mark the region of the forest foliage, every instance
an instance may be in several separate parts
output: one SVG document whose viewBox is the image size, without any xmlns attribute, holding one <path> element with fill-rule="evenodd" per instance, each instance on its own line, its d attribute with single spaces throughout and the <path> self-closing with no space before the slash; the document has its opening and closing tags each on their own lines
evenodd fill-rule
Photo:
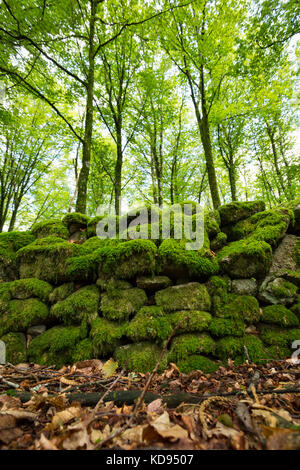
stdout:
<svg viewBox="0 0 300 470">
<path fill-rule="evenodd" d="M 99 204 L 112 203 L 120 214 L 120 196 L 127 199 L 129 206 L 139 201 L 162 204 L 190 200 L 201 202 L 211 209 L 235 200 L 264 199 L 268 207 L 293 199 L 299 191 L 300 171 L 297 141 L 299 91 L 297 84 L 299 49 L 298 39 L 300 6 L 297 0 L 150 0 L 8 0 L 2 0 L 0 9 L 0 231 L 30 228 L 33 223 L 74 210 L 94 217 Z"/>
</svg>

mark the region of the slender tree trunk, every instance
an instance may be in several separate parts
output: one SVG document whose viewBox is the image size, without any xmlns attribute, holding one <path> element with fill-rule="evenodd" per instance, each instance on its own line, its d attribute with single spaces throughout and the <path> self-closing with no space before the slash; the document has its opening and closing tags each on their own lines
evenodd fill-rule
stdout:
<svg viewBox="0 0 300 470">
<path fill-rule="evenodd" d="M 230 185 L 231 195 L 232 201 L 237 201 L 236 186 L 236 173 L 234 165 L 232 159 L 232 157 L 230 157 L 230 159 L 228 169 Z"/>
<path fill-rule="evenodd" d="M 121 194 L 122 186 L 121 188 L 122 182 L 122 167 L 123 163 L 122 140 L 122 124 L 120 120 L 116 125 L 117 143 L 117 158 L 115 168 L 115 209 L 116 215 L 120 215 L 120 208 L 121 210 L 120 203 Z"/>
<path fill-rule="evenodd" d="M 92 134 L 93 128 L 93 106 L 95 71 L 95 49 L 94 45 L 95 33 L 95 25 L 97 6 L 97 0 L 90 0 L 91 10 L 89 26 L 89 64 L 87 82 L 86 111 L 84 136 L 82 152 L 82 165 L 78 180 L 78 190 L 76 206 L 76 212 L 86 213 L 88 179 L 91 155 Z"/>
</svg>

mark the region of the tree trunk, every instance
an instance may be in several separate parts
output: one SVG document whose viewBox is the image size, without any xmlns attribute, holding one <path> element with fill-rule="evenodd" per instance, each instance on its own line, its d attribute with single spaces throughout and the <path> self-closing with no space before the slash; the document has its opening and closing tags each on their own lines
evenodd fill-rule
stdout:
<svg viewBox="0 0 300 470">
<path fill-rule="evenodd" d="M 236 173 L 234 165 L 232 161 L 232 159 L 230 156 L 230 160 L 228 168 L 229 177 L 231 194 L 232 201 L 237 201 L 236 186 Z"/>
<path fill-rule="evenodd" d="M 116 124 L 117 144 L 117 159 L 115 167 L 115 209 L 116 215 L 120 215 L 120 209 L 121 209 L 120 205 L 122 177 L 123 152 L 122 151 L 122 124 L 120 121 Z"/>
<path fill-rule="evenodd" d="M 94 85 L 95 53 L 94 49 L 95 27 L 95 23 L 97 7 L 97 0 L 90 0 L 91 8 L 91 12 L 89 26 L 89 65 L 87 81 L 86 111 L 84 136 L 82 152 L 82 165 L 78 180 L 78 190 L 76 206 L 76 212 L 86 213 L 87 195 L 88 180 L 91 155 L 92 134 L 93 128 L 93 107 Z"/>
</svg>

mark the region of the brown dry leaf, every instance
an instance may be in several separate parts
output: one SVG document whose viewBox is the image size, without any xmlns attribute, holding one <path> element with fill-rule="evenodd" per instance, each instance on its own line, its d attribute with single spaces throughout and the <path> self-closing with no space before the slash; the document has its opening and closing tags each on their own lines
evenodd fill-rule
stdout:
<svg viewBox="0 0 300 470">
<path fill-rule="evenodd" d="M 68 437 L 64 440 L 62 445 L 65 450 L 72 450 L 83 449 L 90 450 L 94 447 L 90 440 L 89 436 L 87 432 L 86 424 L 85 422 L 81 422 L 69 427 L 68 430 L 71 431 Z"/>
<path fill-rule="evenodd" d="M 269 427 L 276 428 L 278 424 L 278 419 L 269 411 L 261 409 L 253 409 L 252 411 L 252 415 L 256 417 L 262 417 L 265 422 Z"/>
<path fill-rule="evenodd" d="M 239 432 L 239 433 L 232 437 L 231 440 L 231 447 L 235 450 L 248 450 L 249 448 L 248 442 L 245 438 L 245 435 L 241 432 Z"/>
<path fill-rule="evenodd" d="M 181 418 L 183 422 L 189 433 L 189 435 L 192 440 L 196 440 L 195 433 L 194 435 L 195 424 L 194 419 L 192 416 L 186 415 L 181 415 Z"/>
<path fill-rule="evenodd" d="M 21 407 L 21 401 L 20 399 L 15 397 L 11 397 L 8 395 L 0 395 L 0 407 L 2 404 L 1 411 L 4 411 L 8 409 L 17 408 Z"/>
<path fill-rule="evenodd" d="M 102 373 L 104 378 L 108 378 L 112 376 L 115 372 L 118 367 L 118 363 L 113 360 L 115 359 L 111 358 L 103 365 L 102 369 Z"/>
<path fill-rule="evenodd" d="M 103 362 L 98 359 L 94 359 L 90 360 L 87 360 L 78 362 L 75 364 L 76 368 L 81 370 L 84 369 L 90 369 L 94 372 L 99 372 L 101 371 L 103 366 Z"/>
<path fill-rule="evenodd" d="M 58 450 L 58 449 L 50 440 L 46 438 L 46 436 L 42 433 L 40 438 L 39 440 L 39 444 L 40 444 L 42 449 L 47 450 Z"/>
<path fill-rule="evenodd" d="M 80 416 L 82 412 L 81 408 L 72 406 L 62 411 L 57 413 L 53 416 L 52 421 L 51 428 L 55 429 L 71 421 L 71 420 Z"/>
<path fill-rule="evenodd" d="M 144 437 L 144 430 L 148 427 L 148 423 L 143 425 L 139 425 L 133 428 L 128 429 L 124 431 L 121 435 L 121 439 L 126 440 L 140 444 L 144 442 L 143 435 Z"/>
<path fill-rule="evenodd" d="M 90 439 L 91 441 L 94 445 L 100 442 L 102 438 L 102 432 L 99 430 L 93 429 L 90 434 Z"/>
<path fill-rule="evenodd" d="M 0 442 L 5 443 L 3 444 L 8 444 L 13 440 L 21 436 L 23 433 L 21 429 L 16 427 L 16 419 L 12 416 L 6 415 L 2 415 L 4 416 L 0 416 Z"/>
<path fill-rule="evenodd" d="M 162 400 L 163 399 L 158 398 L 150 403 L 147 407 L 147 413 L 156 414 L 162 414 L 164 411 Z"/>
<path fill-rule="evenodd" d="M 251 418 L 247 405 L 241 401 L 239 401 L 236 406 L 236 413 L 241 422 L 242 422 L 247 430 L 247 431 L 252 432 L 253 432 L 253 426 Z"/>
<path fill-rule="evenodd" d="M 10 410 L 2 411 L 1 409 L 0 413 L 0 417 L 2 415 L 7 415 L 12 416 L 17 420 L 24 420 L 33 421 L 36 419 L 37 415 L 38 414 L 29 411 L 19 410 L 14 410 L 8 409 Z"/>
<path fill-rule="evenodd" d="M 188 438 L 188 434 L 187 430 L 176 424 L 171 423 L 169 415 L 166 410 L 164 413 L 150 423 L 153 428 L 164 438 L 177 439 L 184 439 Z"/>
<path fill-rule="evenodd" d="M 217 436 L 215 437 L 223 436 L 231 439 L 236 437 L 236 436 L 241 433 L 233 428 L 229 428 L 231 427 L 226 426 L 219 422 L 217 422 L 216 427 L 207 431 L 207 437 L 212 438 L 210 437 Z"/>
<path fill-rule="evenodd" d="M 267 450 L 300 450 L 300 431 L 296 431 L 285 429 L 281 429 L 277 428 L 276 432 L 273 433 L 267 440 Z"/>
</svg>

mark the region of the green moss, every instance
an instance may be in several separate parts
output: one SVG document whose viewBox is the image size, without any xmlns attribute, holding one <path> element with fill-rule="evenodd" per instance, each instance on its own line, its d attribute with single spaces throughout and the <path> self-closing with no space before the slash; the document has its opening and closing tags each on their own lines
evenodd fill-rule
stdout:
<svg viewBox="0 0 300 470">
<path fill-rule="evenodd" d="M 209 239 L 211 239 L 215 237 L 221 232 L 220 229 L 219 224 L 220 226 L 220 221 L 219 212 L 217 211 L 211 211 L 213 212 L 206 213 L 205 216 L 204 221 L 204 225 L 208 235 Z"/>
<path fill-rule="evenodd" d="M 285 307 L 281 305 L 273 305 L 264 308 L 262 318 L 261 316 L 261 321 L 265 323 L 269 323 L 278 325 L 282 327 L 291 327 L 299 325 L 299 321 L 296 315 Z"/>
<path fill-rule="evenodd" d="M 133 287 L 129 282 L 122 280 L 112 278 L 102 277 L 104 278 L 99 278 L 96 283 L 97 285 L 101 290 L 102 291 L 106 291 L 109 295 L 114 295 L 115 291 L 127 289 L 129 289 Z"/>
<path fill-rule="evenodd" d="M 152 340 L 160 343 L 167 339 L 173 330 L 170 323 L 164 314 L 163 309 L 159 307 L 155 306 L 151 306 L 147 307 L 142 307 L 129 324 L 126 334 L 133 342 L 137 342 L 145 340 Z"/>
<path fill-rule="evenodd" d="M 108 240 L 98 238 L 97 236 L 93 236 L 84 242 L 82 246 L 83 246 L 87 253 L 87 254 L 92 253 L 97 250 L 102 248 L 106 245 L 107 245 Z"/>
<path fill-rule="evenodd" d="M 0 328 L 0 336 L 8 332 L 19 332 L 26 331 L 27 327 L 43 324 L 49 319 L 49 311 L 47 306 L 38 299 L 27 299 L 25 300 L 11 300 L 8 304 L 8 308 L 5 313 L 2 314 Z"/>
<path fill-rule="evenodd" d="M 153 242 L 149 240 L 131 240 L 131 241 L 108 244 L 103 248 L 95 252 L 95 258 L 99 264 L 99 275 L 104 274 L 109 274 L 113 273 L 116 278 L 123 279 L 131 279 L 138 275 L 147 274 L 153 274 L 155 267 L 155 260 L 157 249 Z"/>
<path fill-rule="evenodd" d="M 216 236 L 211 242 L 211 249 L 214 251 L 220 250 L 222 248 L 227 244 L 227 235 L 223 232 L 219 232 Z"/>
<path fill-rule="evenodd" d="M 208 330 L 211 334 L 217 337 L 230 336 L 244 336 L 245 332 L 245 325 L 243 321 L 237 318 L 218 318 L 214 317 L 209 325 Z"/>
<path fill-rule="evenodd" d="M 224 226 L 232 224 L 237 222 L 240 220 L 245 219 L 258 212 L 265 211 L 265 203 L 262 201 L 254 201 L 252 202 L 233 202 L 220 207 L 218 210 L 221 218 L 221 222 Z"/>
<path fill-rule="evenodd" d="M 229 359 L 235 359 L 241 357 L 243 354 L 243 348 L 244 342 L 243 338 L 230 336 L 222 338 L 217 342 L 216 349 L 216 356 L 220 359 L 225 362 Z"/>
<path fill-rule="evenodd" d="M 72 355 L 72 362 L 76 363 L 77 362 L 93 359 L 95 357 L 94 354 L 94 350 L 92 342 L 89 338 L 86 338 L 78 343 L 74 349 L 74 351 Z"/>
<path fill-rule="evenodd" d="M 67 272 L 67 260 L 75 256 L 80 256 L 85 250 L 79 245 L 73 243 L 69 243 L 63 239 L 52 237 L 48 237 L 46 238 L 37 240 L 18 251 L 17 256 L 20 262 L 20 277 L 22 278 L 35 277 L 55 284 L 67 282 L 71 280 Z"/>
<path fill-rule="evenodd" d="M 275 283 L 276 279 L 274 282 L 272 288 L 273 294 L 278 298 L 288 298 L 295 297 L 297 293 L 297 286 L 289 282 L 279 278 L 280 282 Z"/>
<path fill-rule="evenodd" d="M 90 336 L 93 346 L 93 351 L 95 355 L 102 357 L 112 353 L 120 344 L 121 339 L 128 330 L 128 323 L 121 323 L 121 324 L 107 320 L 103 318 L 96 318 L 92 323 L 91 327 Z"/>
<path fill-rule="evenodd" d="M 271 266 L 273 257 L 271 247 L 267 242 L 254 240 L 250 238 L 230 243 L 219 252 L 218 257 L 222 270 L 233 278 L 252 278 L 250 277 L 259 278 L 264 277 L 268 272 Z"/>
<path fill-rule="evenodd" d="M 231 287 L 231 281 L 229 277 L 227 276 L 212 276 L 209 280 L 207 284 L 207 288 L 210 295 L 216 295 L 221 292 L 227 292 Z"/>
<path fill-rule="evenodd" d="M 132 344 L 118 347 L 114 353 L 114 357 L 121 367 L 126 369 L 132 371 L 143 373 L 152 372 L 158 360 L 161 353 L 161 349 L 157 346 L 153 344 L 146 342 L 142 342 L 140 343 Z M 160 364 L 159 373 L 166 369 L 167 365 L 167 359 L 165 354 Z"/>
<path fill-rule="evenodd" d="M 300 329 L 286 329 L 284 330 L 278 327 L 274 326 L 266 325 L 262 325 L 260 329 L 260 337 L 265 344 L 269 346 L 277 346 L 281 348 L 286 348 L 291 346 L 292 342 L 296 340 L 300 340 Z"/>
<path fill-rule="evenodd" d="M 169 361 L 177 363 L 179 361 L 186 358 L 187 355 L 202 354 L 211 354 L 215 352 L 216 344 L 214 340 L 206 333 L 194 334 L 190 333 L 188 334 L 184 334 L 174 338 L 172 341 L 171 347 L 169 355 Z"/>
<path fill-rule="evenodd" d="M 26 362 L 27 358 L 26 349 L 26 339 L 24 334 L 20 333 L 8 333 L 0 338 L 0 340 L 4 342 L 6 347 L 6 362 L 13 364 L 18 364 Z"/>
<path fill-rule="evenodd" d="M 181 285 L 169 287 L 155 293 L 156 305 L 163 307 L 166 312 L 169 312 L 183 310 L 193 310 L 210 311 L 211 303 L 210 297 L 205 286 L 198 283 L 190 283 Z"/>
<path fill-rule="evenodd" d="M 87 225 L 87 234 L 88 238 L 92 238 L 96 237 L 97 233 L 96 232 L 97 224 L 106 216 L 97 216 L 91 219 L 90 219 Z"/>
<path fill-rule="evenodd" d="M 36 297 L 45 302 L 48 302 L 49 296 L 53 289 L 51 285 L 44 281 L 34 278 L 28 278 L 26 279 L 22 279 L 13 281 L 9 284 L 9 288 L 12 298 L 17 299 L 27 299 L 32 297 Z"/>
<path fill-rule="evenodd" d="M 130 316 L 137 312 L 142 306 L 146 304 L 147 300 L 147 296 L 143 290 L 138 288 L 134 288 L 130 289 L 120 290 L 118 291 L 116 290 L 109 294 L 107 293 L 102 295 L 101 300 L 101 310 L 104 317 L 110 320 L 114 320 L 121 321 L 128 320 Z"/>
<path fill-rule="evenodd" d="M 230 303 L 223 307 L 223 311 L 225 317 L 239 318 L 247 324 L 251 324 L 256 323 L 260 320 L 260 311 L 259 304 L 256 298 L 252 296 L 241 295 L 235 295 L 237 296 L 232 295 L 231 298 L 233 299 Z"/>
<path fill-rule="evenodd" d="M 89 254 L 87 255 L 79 256 L 68 259 L 66 263 L 67 265 L 67 274 L 68 278 L 74 281 L 86 281 L 93 282 L 96 277 L 97 264 L 93 254 Z"/>
<path fill-rule="evenodd" d="M 160 271 L 172 277 L 183 277 L 196 278 L 200 280 L 205 280 L 210 276 L 217 273 L 219 270 L 219 266 L 216 257 L 215 258 L 209 250 L 204 248 L 200 250 L 187 250 L 186 247 L 187 240 L 180 240 L 168 239 L 163 241 L 159 248 L 158 254 L 159 256 Z"/>
<path fill-rule="evenodd" d="M 54 219 L 50 219 L 43 221 L 39 222 L 33 225 L 31 232 L 38 238 L 44 238 L 50 236 L 58 237 L 64 239 L 69 239 L 69 233 L 65 225 L 60 220 Z"/>
<path fill-rule="evenodd" d="M 69 228 L 72 225 L 78 225 L 86 227 L 88 223 L 90 220 L 90 218 L 84 214 L 83 214 L 75 212 L 73 213 L 69 213 L 65 215 L 62 219 L 62 223 Z"/>
<path fill-rule="evenodd" d="M 87 319 L 89 323 L 98 316 L 99 292 L 96 286 L 91 285 L 79 289 L 64 300 L 58 302 L 51 307 L 51 316 L 61 321 L 66 325 L 80 324 L 83 319 Z"/>
<path fill-rule="evenodd" d="M 51 304 L 64 300 L 74 292 L 74 283 L 72 282 L 70 283 L 66 283 L 54 289 L 49 296 L 49 300 Z"/>
<path fill-rule="evenodd" d="M 297 298 L 296 302 L 291 308 L 291 310 L 298 318 L 300 321 L 300 295 L 298 295 Z M 1 299 L 1 296 L 0 298 Z M 0 301 L 1 303 L 1 300 Z"/>
<path fill-rule="evenodd" d="M 204 373 L 213 373 L 217 371 L 220 365 L 214 361 L 204 356 L 200 355 L 192 355 L 179 361 L 177 364 L 181 372 L 187 374 L 193 371 L 198 370 L 202 371 Z"/>
<path fill-rule="evenodd" d="M 298 238 L 297 242 L 294 249 L 293 256 L 298 266 L 300 266 L 300 239 Z"/>
<path fill-rule="evenodd" d="M 8 308 L 8 303 L 11 299 L 11 295 L 9 287 L 10 286 L 10 282 L 0 282 L 0 315 L 5 312 Z"/>
<path fill-rule="evenodd" d="M 7 247 L 5 248 L 10 249 L 15 252 L 29 244 L 33 242 L 35 239 L 34 235 L 30 232 L 28 231 L 20 232 L 17 231 L 13 232 L 4 232 L 0 233 L 0 244 L 1 248 Z"/>
<path fill-rule="evenodd" d="M 80 327 L 64 327 L 58 326 L 50 329 L 33 339 L 29 344 L 27 353 L 29 361 L 42 365 L 55 365 L 59 368 L 73 362 L 73 355 L 76 350 L 76 346 L 82 338 L 82 332 Z"/>
<path fill-rule="evenodd" d="M 182 311 L 177 311 L 173 313 L 169 313 L 166 317 L 172 328 L 172 330 L 188 316 L 189 316 L 189 320 L 186 320 L 180 328 L 176 332 L 176 334 L 186 333 L 201 332 L 207 329 L 211 321 L 212 317 L 208 312 L 191 310 L 189 311 L 184 310 Z"/>
</svg>

